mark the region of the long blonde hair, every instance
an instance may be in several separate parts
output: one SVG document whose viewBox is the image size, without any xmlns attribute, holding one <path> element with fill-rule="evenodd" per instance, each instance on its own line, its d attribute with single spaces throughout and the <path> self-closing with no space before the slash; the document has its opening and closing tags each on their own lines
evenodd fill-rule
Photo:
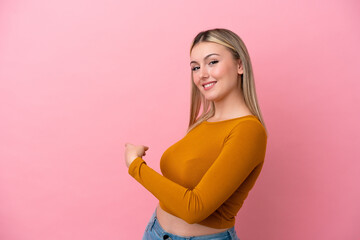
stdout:
<svg viewBox="0 0 360 240">
<path fill-rule="evenodd" d="M 264 127 L 267 134 L 267 131 L 258 103 L 256 94 L 255 85 L 251 61 L 246 46 L 240 37 L 230 30 L 222 28 L 215 28 L 209 30 L 203 31 L 197 34 L 193 41 L 190 49 L 190 53 L 195 45 L 201 42 L 212 42 L 220 44 L 226 47 L 232 54 L 235 60 L 240 59 L 243 65 L 243 74 L 238 75 L 238 80 L 241 79 L 237 85 L 238 89 L 243 92 L 245 103 L 252 113 L 254 115 L 258 118 Z M 209 101 L 202 95 L 197 87 L 194 83 L 192 73 L 191 74 L 191 101 L 189 125 L 187 132 L 191 131 L 195 126 L 215 115 L 215 107 L 213 101 Z M 201 105 L 203 106 L 201 115 L 199 115 Z"/>
</svg>

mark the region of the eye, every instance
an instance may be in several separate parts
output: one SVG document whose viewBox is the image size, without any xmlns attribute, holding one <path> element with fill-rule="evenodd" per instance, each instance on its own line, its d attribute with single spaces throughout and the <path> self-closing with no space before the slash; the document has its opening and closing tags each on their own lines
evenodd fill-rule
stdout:
<svg viewBox="0 0 360 240">
<path fill-rule="evenodd" d="M 218 62 L 217 60 L 213 60 L 215 61 L 211 61 L 210 64 L 213 63 L 214 64 Z"/>
<path fill-rule="evenodd" d="M 190 70 L 195 71 L 196 68 L 199 68 L 197 67 L 195 67 Z"/>
</svg>

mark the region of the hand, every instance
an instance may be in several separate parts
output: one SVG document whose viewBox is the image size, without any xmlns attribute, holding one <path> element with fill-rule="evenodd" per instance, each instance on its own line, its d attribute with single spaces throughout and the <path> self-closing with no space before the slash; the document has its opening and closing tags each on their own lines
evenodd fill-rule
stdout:
<svg viewBox="0 0 360 240">
<path fill-rule="evenodd" d="M 136 145 L 138 146 L 129 143 L 125 143 L 125 162 L 127 167 L 131 166 L 130 165 L 137 157 L 141 157 L 146 155 L 145 150 L 146 152 L 149 148 L 149 147 L 142 145 Z"/>
</svg>

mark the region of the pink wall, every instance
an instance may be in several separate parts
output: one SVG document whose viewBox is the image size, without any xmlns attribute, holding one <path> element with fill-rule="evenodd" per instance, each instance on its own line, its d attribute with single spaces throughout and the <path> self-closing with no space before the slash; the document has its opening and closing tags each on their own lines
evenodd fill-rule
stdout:
<svg viewBox="0 0 360 240">
<path fill-rule="evenodd" d="M 191 40 L 199 31 L 216 27 L 227 27 L 239 34 L 247 44 L 253 63 L 259 100 L 269 133 L 266 163 L 257 183 L 237 217 L 236 230 L 242 240 L 360 239 L 360 157 L 359 97 L 360 63 L 360 5 L 358 1 L 275 1 L 172 1 L 87 1 L 83 0 L 49 1 L 0 1 L 0 240 L 139 239 L 158 201 L 128 174 L 123 157 L 125 142 L 150 146 L 145 159 L 150 166 L 159 172 L 159 159 L 165 150 L 184 135 L 188 121 L 190 90 L 189 48 Z"/>
</svg>

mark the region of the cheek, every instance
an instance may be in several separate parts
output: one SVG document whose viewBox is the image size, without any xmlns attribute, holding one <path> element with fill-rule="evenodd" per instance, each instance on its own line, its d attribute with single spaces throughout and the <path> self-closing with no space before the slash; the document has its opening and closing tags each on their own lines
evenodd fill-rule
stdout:
<svg viewBox="0 0 360 240">
<path fill-rule="evenodd" d="M 195 86 L 198 86 L 199 82 L 199 78 L 195 76 L 197 75 L 195 74 L 193 74 L 193 81 L 192 81 Z"/>
<path fill-rule="evenodd" d="M 223 65 L 219 65 L 216 67 L 211 69 L 211 75 L 215 78 L 221 77 L 225 75 L 226 75 L 226 73 L 230 70 L 226 68 L 229 68 Z"/>
<path fill-rule="evenodd" d="M 236 70 L 234 70 L 234 67 L 229 64 L 222 64 L 224 65 L 219 65 L 219 66 L 213 69 L 212 68 L 211 75 L 215 78 L 222 78 L 220 77 L 232 78 Z M 237 75 L 237 71 L 236 73 L 235 77 Z"/>
<path fill-rule="evenodd" d="M 198 77 L 197 73 L 193 73 L 193 76 L 192 74 L 194 84 L 197 85 L 199 84 L 200 80 L 199 75 Z"/>
</svg>

